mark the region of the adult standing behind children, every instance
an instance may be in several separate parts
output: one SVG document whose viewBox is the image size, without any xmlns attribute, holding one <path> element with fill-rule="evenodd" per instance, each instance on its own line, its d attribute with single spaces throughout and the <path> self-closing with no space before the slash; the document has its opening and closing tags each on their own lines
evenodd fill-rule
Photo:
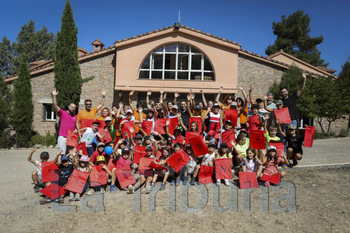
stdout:
<svg viewBox="0 0 350 233">
<path fill-rule="evenodd" d="M 94 108 L 90 108 L 92 107 L 92 101 L 89 99 L 85 100 L 85 110 L 82 110 L 78 112 L 76 124 L 77 129 L 80 129 L 81 127 L 81 121 L 85 119 L 88 120 L 92 119 L 93 121 L 96 117 L 96 113 L 102 108 L 104 104 L 104 100 L 106 96 L 104 91 L 101 92 L 102 97 L 101 104 Z"/>
<path fill-rule="evenodd" d="M 280 93 L 282 97 L 283 102 L 283 106 L 288 108 L 292 122 L 292 124 L 296 127 L 297 127 L 297 123 L 298 115 L 296 106 L 297 100 L 301 94 L 305 86 L 306 80 L 306 74 L 304 71 L 303 74 L 302 72 L 303 82 L 296 94 L 289 96 L 289 94 L 288 90 L 284 87 L 280 88 Z"/>
<path fill-rule="evenodd" d="M 56 96 L 58 95 L 58 91 L 54 88 L 52 92 L 53 98 L 53 107 L 55 111 L 56 111 L 60 118 L 60 127 L 58 135 L 58 141 L 59 151 L 60 149 L 64 155 L 66 152 L 66 145 L 68 129 L 74 131 L 74 133 L 77 133 L 76 126 L 77 117 L 75 113 L 76 109 L 76 105 L 72 102 L 68 107 L 68 111 L 64 111 L 59 106 L 58 108 Z"/>
</svg>

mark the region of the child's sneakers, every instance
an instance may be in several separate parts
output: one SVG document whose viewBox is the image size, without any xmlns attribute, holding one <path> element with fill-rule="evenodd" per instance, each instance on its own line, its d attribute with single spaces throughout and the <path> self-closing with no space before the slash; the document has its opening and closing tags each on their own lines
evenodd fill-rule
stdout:
<svg viewBox="0 0 350 233">
<path fill-rule="evenodd" d="M 175 184 L 175 180 L 173 179 L 170 184 L 172 186 L 176 185 Z"/>
<path fill-rule="evenodd" d="M 196 184 L 195 179 L 195 177 L 192 177 L 190 183 L 192 186 Z"/>
<path fill-rule="evenodd" d="M 102 187 L 101 186 L 100 193 L 102 194 L 106 193 L 105 192 L 104 188 Z"/>
<path fill-rule="evenodd" d="M 216 185 L 219 186 L 221 185 L 221 180 L 219 179 L 217 179 Z"/>
<path fill-rule="evenodd" d="M 150 185 L 151 189 L 150 188 L 151 191 L 155 189 L 155 185 L 152 181 Z"/>
<path fill-rule="evenodd" d="M 186 186 L 188 182 L 188 178 L 186 176 L 183 181 L 183 185 L 185 185 Z"/>
<path fill-rule="evenodd" d="M 151 190 L 151 186 L 150 185 L 148 186 L 142 190 L 142 193 L 145 194 L 149 194 Z"/>
<path fill-rule="evenodd" d="M 134 192 L 134 187 L 131 185 L 129 185 L 128 188 L 128 194 L 133 194 Z"/>
<path fill-rule="evenodd" d="M 266 188 L 267 187 L 271 186 L 270 182 L 266 181 L 265 184 Z"/>
<path fill-rule="evenodd" d="M 34 188 L 34 192 L 37 193 L 41 190 L 40 189 L 39 184 L 35 184 Z"/>
<path fill-rule="evenodd" d="M 159 190 L 162 191 L 165 189 L 165 184 L 166 183 L 162 182 Z"/>
<path fill-rule="evenodd" d="M 226 186 L 230 186 L 230 182 L 229 179 L 225 179 L 224 181 Z"/>
<path fill-rule="evenodd" d="M 75 201 L 80 201 L 80 195 L 81 194 L 77 193 L 75 195 Z"/>
<path fill-rule="evenodd" d="M 90 195 L 94 194 L 95 191 L 92 187 L 91 190 L 90 188 L 86 194 L 88 195 Z"/>
<path fill-rule="evenodd" d="M 73 201 L 74 199 L 74 193 L 70 192 L 69 197 L 69 202 Z"/>
<path fill-rule="evenodd" d="M 180 178 L 176 178 L 175 183 L 176 186 L 179 186 L 180 184 Z"/>
<path fill-rule="evenodd" d="M 115 192 L 115 185 L 111 185 L 110 190 L 110 192 Z"/>
</svg>

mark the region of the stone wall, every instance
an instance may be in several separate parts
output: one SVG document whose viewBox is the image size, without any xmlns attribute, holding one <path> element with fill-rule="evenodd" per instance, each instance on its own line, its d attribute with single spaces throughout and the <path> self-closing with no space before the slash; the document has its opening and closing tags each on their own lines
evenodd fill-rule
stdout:
<svg viewBox="0 0 350 233">
<path fill-rule="evenodd" d="M 336 133 L 334 134 L 339 135 L 340 131 L 343 129 L 347 129 L 348 127 L 349 120 L 349 116 L 344 116 L 344 119 L 339 119 L 334 122 L 332 122 L 330 129 L 330 131 Z M 327 132 L 328 126 L 328 122 L 326 119 L 322 119 L 322 125 L 323 129 Z M 314 125 L 316 129 L 316 131 L 321 132 L 322 132 L 320 125 L 318 124 L 316 120 L 314 120 Z"/>
<path fill-rule="evenodd" d="M 284 72 L 283 69 L 276 66 L 271 65 L 241 54 L 239 54 L 238 61 L 238 77 L 237 79 L 238 87 L 242 87 L 245 91 L 248 96 L 249 85 L 252 84 L 253 90 L 253 96 L 254 100 L 259 97 L 263 98 L 264 94 L 267 94 L 269 86 L 273 84 L 275 81 L 279 82 Z M 241 96 L 241 93 L 238 93 L 238 96 Z M 279 99 L 279 97 L 275 97 L 275 99 Z"/>
<path fill-rule="evenodd" d="M 114 97 L 114 68 L 113 66 L 114 52 L 91 60 L 81 62 L 80 66 L 82 78 L 87 78 L 91 76 L 95 76 L 95 78 L 83 84 L 81 96 L 81 100 L 79 105 L 80 109 L 84 109 L 84 99 L 92 99 L 93 108 L 101 102 L 101 91 L 105 89 L 106 93 L 105 106 L 111 107 Z M 43 104 L 51 104 L 52 102 L 51 92 L 54 86 L 54 72 L 50 72 L 32 78 L 31 81 L 33 97 L 34 111 L 34 115 L 33 130 L 34 130 L 43 135 L 48 132 L 54 135 L 55 131 L 55 121 L 43 121 L 43 115 L 44 111 Z M 59 106 L 63 108 L 67 106 Z"/>
</svg>

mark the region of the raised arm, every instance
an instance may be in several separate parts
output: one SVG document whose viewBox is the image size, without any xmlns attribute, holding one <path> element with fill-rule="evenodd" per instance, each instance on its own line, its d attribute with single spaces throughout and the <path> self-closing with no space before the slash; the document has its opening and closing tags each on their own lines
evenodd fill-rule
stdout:
<svg viewBox="0 0 350 233">
<path fill-rule="evenodd" d="M 266 95 L 264 95 L 264 106 L 265 110 L 267 110 L 269 112 L 273 112 L 274 110 L 275 109 L 269 108 L 267 106 L 267 102 L 268 96 Z"/>
<path fill-rule="evenodd" d="M 238 88 L 242 93 L 243 97 L 243 101 L 244 101 L 242 106 L 239 110 L 239 113 L 242 113 L 247 106 L 247 101 L 248 103 L 247 98 L 247 96 L 245 92 L 242 87 L 238 87 Z"/>
<path fill-rule="evenodd" d="M 204 106 L 202 107 L 206 108 L 207 106 L 207 102 L 205 96 L 205 95 L 202 89 L 200 90 L 202 97 L 202 99 Z"/>
<path fill-rule="evenodd" d="M 58 162 L 58 158 L 61 154 L 63 151 L 61 150 L 59 150 L 54 159 L 54 163 L 58 166 L 61 164 Z"/>
<path fill-rule="evenodd" d="M 282 130 L 281 126 L 280 121 L 281 120 L 277 119 L 276 120 L 278 127 L 278 129 L 281 135 L 285 138 L 286 137 L 286 133 L 283 131 Z"/>
<path fill-rule="evenodd" d="M 181 95 L 177 92 L 175 92 L 174 95 L 174 105 L 177 105 L 177 98 Z"/>
<path fill-rule="evenodd" d="M 219 102 L 221 94 L 223 90 L 223 89 L 222 85 L 219 89 L 218 93 L 215 100 L 216 102 L 221 104 L 220 100 Z"/>
<path fill-rule="evenodd" d="M 297 94 L 296 94 L 298 98 L 300 96 L 305 86 L 306 82 L 306 73 L 304 70 L 302 74 L 303 80 L 302 84 L 297 92 Z"/>
<path fill-rule="evenodd" d="M 57 101 L 56 96 L 57 96 L 59 92 L 55 90 L 57 89 L 55 87 L 52 92 L 53 99 L 52 97 L 53 101 L 53 107 L 56 112 L 58 112 L 60 109 L 57 104 Z"/>
<path fill-rule="evenodd" d="M 129 104 L 130 108 L 134 111 L 135 109 L 132 104 L 132 100 L 131 97 L 133 96 L 134 92 L 135 91 L 131 91 L 129 94 Z"/>
<path fill-rule="evenodd" d="M 188 103 L 187 101 L 187 109 L 190 117 L 194 116 L 192 115 L 191 106 L 191 96 L 189 93 L 187 96 Z"/>
<path fill-rule="evenodd" d="M 100 105 L 97 106 L 97 113 L 104 105 L 104 103 L 106 95 L 104 89 L 101 93 L 102 99 Z"/>
<path fill-rule="evenodd" d="M 32 159 L 32 155 L 35 153 L 36 149 L 34 148 L 33 148 L 32 149 L 28 156 L 27 160 L 32 163 L 35 164 L 35 160 Z"/>
<path fill-rule="evenodd" d="M 253 104 L 253 93 L 252 95 L 253 90 L 252 86 L 250 83 L 250 87 L 248 91 L 249 91 L 249 99 L 251 104 Z"/>
<path fill-rule="evenodd" d="M 146 100 L 147 108 L 150 109 L 152 108 L 150 104 L 149 96 L 153 93 L 150 91 L 147 92 Z"/>
</svg>

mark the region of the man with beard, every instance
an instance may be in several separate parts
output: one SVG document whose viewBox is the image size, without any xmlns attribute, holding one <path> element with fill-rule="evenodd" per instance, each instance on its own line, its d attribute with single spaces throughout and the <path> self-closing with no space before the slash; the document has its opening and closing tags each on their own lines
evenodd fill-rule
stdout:
<svg viewBox="0 0 350 233">
<path fill-rule="evenodd" d="M 66 145 L 68 129 L 74 131 L 74 133 L 77 133 L 76 127 L 76 123 L 77 117 L 75 113 L 76 109 L 76 105 L 72 102 L 68 107 L 68 111 L 65 111 L 61 109 L 61 108 L 57 106 L 57 101 L 56 97 L 58 93 L 55 88 L 54 88 L 52 92 L 53 98 L 53 107 L 54 109 L 57 113 L 60 118 L 60 127 L 58 135 L 58 144 L 59 148 L 62 152 L 62 154 L 66 154 Z"/>
<path fill-rule="evenodd" d="M 289 94 L 288 90 L 284 87 L 280 88 L 280 93 L 282 97 L 283 102 L 283 106 L 288 108 L 292 122 L 292 124 L 296 127 L 297 127 L 297 123 L 298 115 L 296 106 L 297 100 L 301 94 L 303 89 L 304 89 L 306 81 L 306 74 L 304 71 L 302 74 L 303 78 L 303 82 L 296 94 L 289 96 Z"/>
</svg>

